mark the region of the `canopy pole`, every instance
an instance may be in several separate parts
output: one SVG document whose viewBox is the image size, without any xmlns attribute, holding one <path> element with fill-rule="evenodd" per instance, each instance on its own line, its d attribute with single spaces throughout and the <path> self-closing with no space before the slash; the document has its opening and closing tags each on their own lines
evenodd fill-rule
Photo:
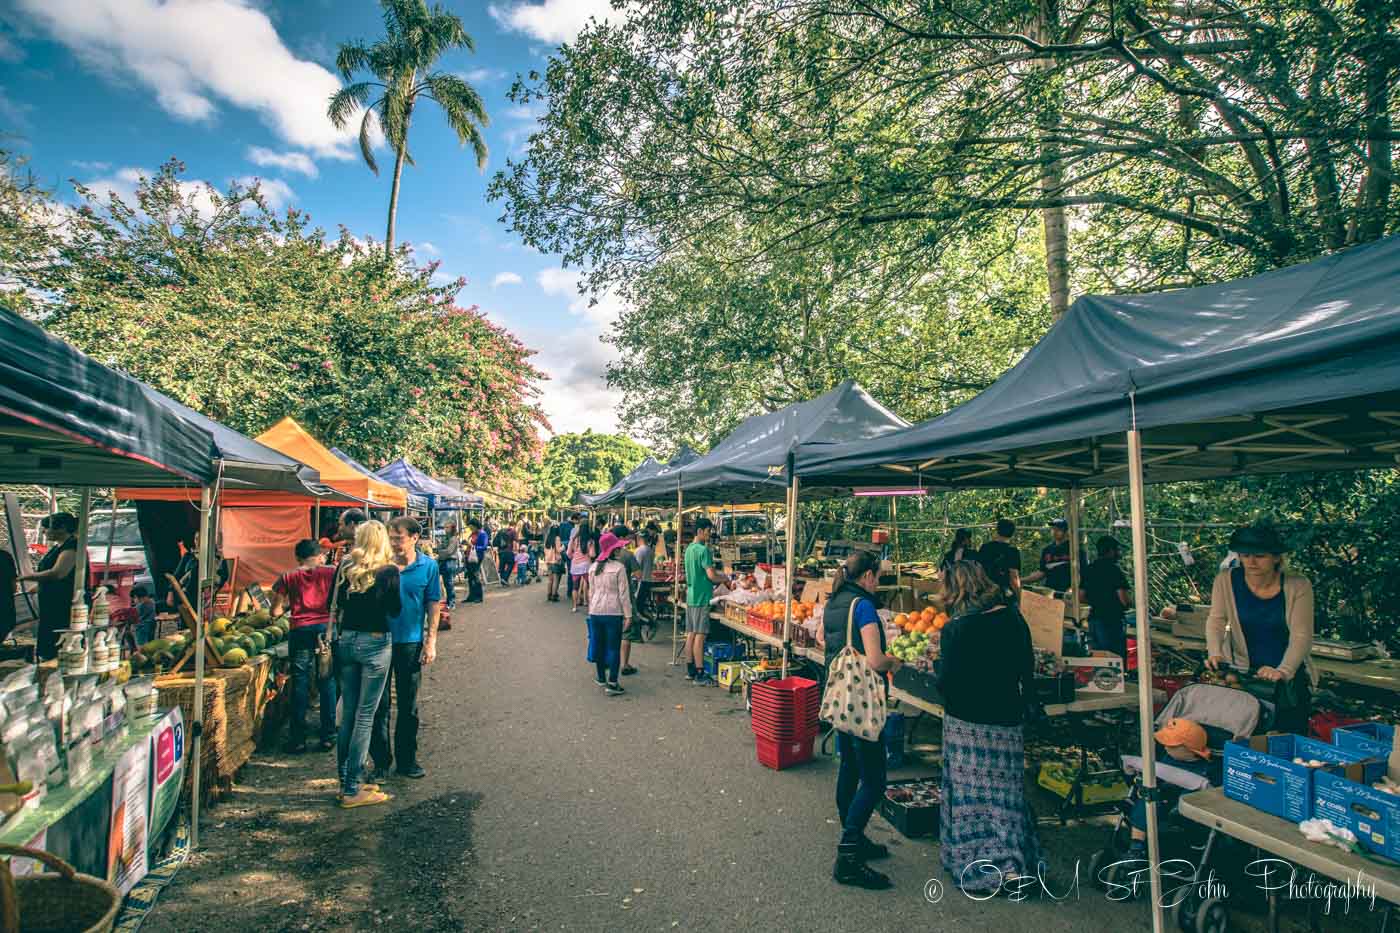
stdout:
<svg viewBox="0 0 1400 933">
<path fill-rule="evenodd" d="M 319 542 L 322 536 L 321 529 L 321 500 L 319 497 L 315 500 L 312 533 L 312 538 Z"/>
<path fill-rule="evenodd" d="M 1070 603 L 1075 627 L 1077 631 L 1082 623 L 1081 614 L 1080 592 L 1081 576 L 1080 535 L 1082 492 L 1077 484 L 1072 484 L 1066 493 L 1068 529 L 1070 544 L 1070 570 L 1071 582 Z"/>
<path fill-rule="evenodd" d="M 204 631 L 205 595 L 212 579 L 210 574 L 215 554 L 212 514 L 213 509 L 211 489 L 207 485 L 201 489 L 200 524 L 200 553 L 198 559 L 199 585 L 194 615 L 196 627 L 192 637 L 195 648 L 195 682 L 191 726 L 190 724 L 192 766 L 191 831 L 191 849 L 198 849 L 200 807 L 201 803 L 201 768 L 205 654 L 203 641 Z"/>
<path fill-rule="evenodd" d="M 897 512 L 898 497 L 890 496 L 890 505 L 892 550 L 893 561 L 895 566 L 896 586 L 899 586 L 899 564 L 900 554 Z M 877 570 L 877 589 L 879 573 Z M 895 596 L 898 597 L 898 589 Z"/>
<path fill-rule="evenodd" d="M 78 606 L 84 603 L 89 574 L 87 547 L 88 541 L 89 516 L 92 502 L 92 491 L 90 487 L 84 487 L 81 494 L 80 514 L 78 518 L 77 545 L 75 552 L 74 587 L 73 606 Z"/>
<path fill-rule="evenodd" d="M 792 617 L 792 584 L 794 580 L 799 483 L 794 470 L 795 456 L 790 451 L 787 462 L 788 488 L 787 492 L 788 524 L 785 546 L 784 585 L 784 627 L 783 631 L 781 676 L 786 679 L 788 672 Z"/>
<path fill-rule="evenodd" d="M 1146 790 L 1146 819 L 1153 926 L 1154 933 L 1162 933 L 1164 926 L 1164 913 L 1162 901 L 1157 813 L 1153 792 L 1157 785 L 1155 768 L 1154 720 L 1150 634 L 1144 477 L 1140 431 L 1135 428 L 1128 431 L 1129 481 L 1130 488 L 1138 669 L 1139 715 L 1143 764 L 1142 779 Z"/>
<path fill-rule="evenodd" d="M 679 643 L 680 582 L 684 573 L 681 545 L 683 534 L 683 491 L 679 476 L 677 482 L 677 508 L 675 522 L 676 536 L 673 556 L 673 655 L 672 666 L 678 666 Z"/>
</svg>

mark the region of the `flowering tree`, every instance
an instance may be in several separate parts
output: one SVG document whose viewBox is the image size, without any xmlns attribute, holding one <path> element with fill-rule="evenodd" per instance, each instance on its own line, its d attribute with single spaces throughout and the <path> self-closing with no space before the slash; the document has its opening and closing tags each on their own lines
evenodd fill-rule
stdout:
<svg viewBox="0 0 1400 933">
<path fill-rule="evenodd" d="M 180 180 L 181 165 L 173 161 L 138 186 L 134 204 L 77 187 L 83 202 L 59 227 L 0 217 L 11 250 L 23 254 L 6 272 L 21 289 L 9 303 L 104 363 L 120 367 L 201 412 L 246 434 L 255 434 L 289 414 L 320 439 L 373 466 L 405 454 L 424 469 L 463 475 L 468 481 L 521 471 L 539 456 L 538 427 L 547 423 L 537 403 L 539 372 L 528 362 L 532 352 L 507 331 L 453 300 L 464 283 L 434 284 L 437 264 L 417 265 L 403 249 L 390 258 L 358 242 L 344 229 L 333 239 L 296 210 L 273 214 L 256 188 L 233 185 L 222 192 Z"/>
</svg>

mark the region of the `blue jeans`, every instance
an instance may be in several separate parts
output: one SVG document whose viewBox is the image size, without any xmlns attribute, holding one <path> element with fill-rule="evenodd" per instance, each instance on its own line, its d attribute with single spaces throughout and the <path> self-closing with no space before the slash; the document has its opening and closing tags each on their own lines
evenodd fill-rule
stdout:
<svg viewBox="0 0 1400 933">
<path fill-rule="evenodd" d="M 445 604 L 448 609 L 454 609 L 456 604 L 455 579 L 459 571 L 459 563 L 454 560 L 445 560 L 440 565 L 440 571 L 443 584 Z"/>
<path fill-rule="evenodd" d="M 288 644 L 291 661 L 292 691 L 292 715 L 288 742 L 295 747 L 303 744 L 306 734 L 306 719 L 312 686 L 316 679 L 316 647 L 319 638 L 325 634 L 326 627 L 323 623 L 291 629 L 288 633 Z M 319 685 L 320 719 L 319 737 L 324 741 L 330 741 L 336 734 L 336 715 L 337 687 L 335 679 L 331 677 L 321 681 Z"/>
<path fill-rule="evenodd" d="M 624 617 L 620 615 L 605 615 L 597 616 L 589 614 L 587 621 L 589 636 L 589 659 L 594 661 L 598 679 L 611 683 L 618 683 Z"/>
<path fill-rule="evenodd" d="M 337 646 L 343 711 L 338 734 L 337 761 L 342 793 L 351 797 L 359 791 L 372 732 L 375 714 L 387 681 L 392 655 L 392 643 L 388 633 L 373 633 L 354 631 L 343 631 Z"/>
<path fill-rule="evenodd" d="M 529 570 L 528 564 L 526 565 L 518 565 L 516 570 L 517 584 L 522 586 L 526 584 Z"/>
<path fill-rule="evenodd" d="M 1121 615 L 1107 619 L 1091 616 L 1089 623 L 1090 638 L 1093 649 L 1112 651 L 1126 662 L 1127 652 L 1127 640 L 1124 617 Z"/>
<path fill-rule="evenodd" d="M 886 755 L 883 743 L 879 741 L 869 741 L 838 731 L 836 735 L 840 763 L 838 775 L 836 799 L 839 817 L 843 828 L 841 844 L 855 844 L 860 842 L 869 819 L 878 806 L 886 790 Z"/>
</svg>

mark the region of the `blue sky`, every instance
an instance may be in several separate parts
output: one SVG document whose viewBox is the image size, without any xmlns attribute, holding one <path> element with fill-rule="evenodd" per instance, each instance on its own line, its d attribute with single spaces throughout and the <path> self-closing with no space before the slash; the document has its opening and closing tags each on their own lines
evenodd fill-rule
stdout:
<svg viewBox="0 0 1400 933">
<path fill-rule="evenodd" d="M 187 164 L 186 178 L 224 186 L 232 179 L 260 178 L 274 207 L 297 206 L 330 232 L 343 225 L 357 236 L 383 239 L 392 157 L 381 149 L 378 178 L 362 162 L 352 131 L 338 133 L 324 116 L 327 97 L 340 85 L 332 64 L 339 43 L 353 38 L 376 39 L 383 27 L 378 2 L 366 0 L 0 0 L 0 132 L 41 180 L 71 197 L 70 180 L 122 192 L 173 155 Z M 483 173 L 431 105 L 417 115 L 409 142 L 417 165 L 406 168 L 399 208 L 397 238 L 412 243 L 418 258 L 441 260 L 440 276 L 468 280 L 457 301 L 478 305 L 539 352 L 535 362 L 550 374 L 543 401 L 557 431 L 614 430 L 617 395 L 606 388 L 602 373 L 612 351 L 597 339 L 619 309 L 611 300 L 590 308 L 576 293 L 577 270 L 563 270 L 558 259 L 528 249 L 499 223 L 500 205 L 487 203 L 484 192 L 492 174 L 521 151 L 535 118 L 505 98 L 516 75 L 542 68 L 553 47 L 573 38 L 591 15 L 608 15 L 608 0 L 499 0 L 494 4 L 441 0 L 462 18 L 478 49 L 444 58 L 439 67 L 470 79 L 488 105 L 490 159 Z"/>
</svg>

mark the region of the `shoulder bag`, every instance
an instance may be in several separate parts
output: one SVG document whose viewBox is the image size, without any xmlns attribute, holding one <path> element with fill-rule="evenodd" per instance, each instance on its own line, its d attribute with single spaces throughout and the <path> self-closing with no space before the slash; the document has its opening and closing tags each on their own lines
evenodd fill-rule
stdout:
<svg viewBox="0 0 1400 933">
<path fill-rule="evenodd" d="M 864 655 L 854 649 L 852 642 L 854 610 L 857 600 L 852 600 L 848 613 L 845 645 L 830 663 L 821 706 L 820 719 L 831 724 L 834 729 L 868 741 L 879 741 L 886 718 L 885 694 L 879 675 L 870 666 Z"/>
</svg>

